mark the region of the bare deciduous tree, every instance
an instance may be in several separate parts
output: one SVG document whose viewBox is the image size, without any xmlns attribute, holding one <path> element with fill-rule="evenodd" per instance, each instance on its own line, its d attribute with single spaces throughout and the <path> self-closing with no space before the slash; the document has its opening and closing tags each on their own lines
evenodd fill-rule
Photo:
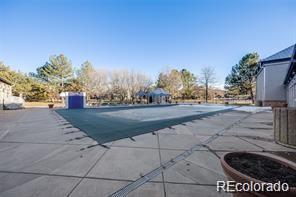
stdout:
<svg viewBox="0 0 296 197">
<path fill-rule="evenodd" d="M 177 98 L 181 96 L 181 91 L 183 87 L 182 79 L 181 74 L 178 70 L 174 69 L 170 70 L 167 70 L 159 74 L 157 83 L 157 87 L 162 88 L 163 88 L 169 92 L 172 96 L 173 98 Z"/>
<path fill-rule="evenodd" d="M 140 91 L 140 90 L 145 91 L 150 87 L 152 83 L 150 79 L 145 75 L 141 73 L 127 70 L 114 70 L 111 75 L 111 79 L 110 83 L 111 91 L 115 96 L 119 97 L 120 101 L 121 102 L 122 102 L 126 99 L 134 101 L 136 97 L 136 93 Z"/>
<path fill-rule="evenodd" d="M 87 61 L 82 64 L 81 69 L 77 72 L 78 80 L 82 83 L 84 91 L 90 96 L 92 97 L 97 96 L 95 97 L 100 97 L 105 95 L 108 89 L 108 71 L 101 69 L 95 69 L 90 62 Z"/>
<path fill-rule="evenodd" d="M 115 70 L 111 72 L 110 88 L 113 95 L 112 96 L 112 97 L 117 96 L 115 97 L 119 97 L 121 103 L 122 102 L 128 97 L 129 82 L 128 84 L 128 70 Z"/>
<path fill-rule="evenodd" d="M 148 76 L 139 72 L 130 71 L 129 74 L 128 80 L 129 86 L 129 92 L 132 102 L 134 102 L 136 97 L 136 94 L 140 91 L 144 91 L 145 93 L 152 84 L 152 81 L 150 80 Z"/>
<path fill-rule="evenodd" d="M 91 90 L 91 92 L 94 96 L 99 97 L 99 98 L 103 96 L 107 93 L 108 89 L 108 71 L 103 69 L 96 69 L 95 72 L 89 74 L 91 79 L 89 84 L 88 85 Z"/>
<path fill-rule="evenodd" d="M 204 67 L 203 69 L 202 67 L 201 73 L 199 78 L 199 82 L 205 87 L 205 99 L 207 103 L 208 101 L 208 92 L 209 86 L 210 86 L 216 83 L 215 71 L 214 68 L 210 67 Z"/>
</svg>

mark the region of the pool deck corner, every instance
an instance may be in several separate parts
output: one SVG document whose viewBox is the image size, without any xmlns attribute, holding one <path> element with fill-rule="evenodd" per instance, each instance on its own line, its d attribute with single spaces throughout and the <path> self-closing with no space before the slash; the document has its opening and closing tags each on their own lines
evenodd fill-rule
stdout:
<svg viewBox="0 0 296 197">
<path fill-rule="evenodd" d="M 227 180 L 219 162 L 220 157 L 227 152 L 236 151 L 265 152 L 271 154 L 280 154 L 288 158 L 296 154 L 296 150 L 276 144 L 273 139 L 272 112 L 268 110 L 249 111 L 245 110 L 234 110 L 182 123 L 147 133 L 106 143 L 102 146 L 75 127 L 51 109 L 28 109 L 13 111 L 0 111 L 0 196 L 6 197 L 23 196 L 27 197 L 36 196 L 49 197 L 53 196 L 88 197 L 101 197 L 123 193 L 133 197 L 161 197 L 197 196 L 230 196 L 230 194 L 216 191 L 216 181 Z M 173 161 L 166 169 L 162 167 Z M 207 140 L 218 133 L 214 139 Z"/>
</svg>

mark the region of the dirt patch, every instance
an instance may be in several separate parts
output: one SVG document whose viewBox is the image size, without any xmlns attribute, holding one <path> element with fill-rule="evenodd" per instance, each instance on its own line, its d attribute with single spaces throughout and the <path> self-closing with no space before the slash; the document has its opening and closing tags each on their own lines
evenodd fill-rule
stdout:
<svg viewBox="0 0 296 197">
<path fill-rule="evenodd" d="M 269 159 L 265 158 L 265 157 L 248 153 L 237 153 L 233 154 L 229 154 L 225 159 L 228 164 L 232 167 L 238 171 L 251 177 L 265 182 L 271 183 L 275 183 L 279 181 L 282 183 L 288 183 L 290 187 L 296 187 L 296 170 Z"/>
<path fill-rule="evenodd" d="M 263 124 L 269 126 L 273 126 L 273 122 L 260 122 L 260 124 Z"/>
<path fill-rule="evenodd" d="M 242 127 L 245 128 L 255 130 L 270 130 L 273 128 L 268 128 L 254 127 Z"/>
<path fill-rule="evenodd" d="M 240 137 L 246 138 L 250 139 L 262 141 L 269 142 L 274 142 L 274 140 L 273 139 L 265 138 L 257 136 L 245 136 L 241 135 L 243 136 L 237 136 Z"/>
</svg>

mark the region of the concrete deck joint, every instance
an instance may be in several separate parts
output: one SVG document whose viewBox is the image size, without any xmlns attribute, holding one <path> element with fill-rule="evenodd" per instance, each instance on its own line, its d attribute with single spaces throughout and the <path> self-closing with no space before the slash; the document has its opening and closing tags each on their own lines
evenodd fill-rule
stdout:
<svg viewBox="0 0 296 197">
<path fill-rule="evenodd" d="M 161 173 L 166 170 L 170 167 L 174 165 L 179 161 L 183 160 L 193 153 L 194 151 L 195 150 L 201 148 L 201 147 L 206 145 L 213 141 L 219 137 L 219 135 L 233 127 L 233 126 L 238 124 L 242 121 L 257 113 L 252 113 L 247 115 L 235 122 L 215 133 L 210 137 L 204 141 L 193 146 L 176 157 L 172 160 L 169 161 L 165 163 L 161 166 L 157 168 L 148 173 L 143 177 L 140 178 L 124 187 L 110 195 L 110 197 L 126 196 L 126 195 L 134 190 L 157 176 Z M 162 166 L 165 166 L 165 168 L 163 167 Z M 149 179 L 145 178 L 148 177 Z"/>
</svg>

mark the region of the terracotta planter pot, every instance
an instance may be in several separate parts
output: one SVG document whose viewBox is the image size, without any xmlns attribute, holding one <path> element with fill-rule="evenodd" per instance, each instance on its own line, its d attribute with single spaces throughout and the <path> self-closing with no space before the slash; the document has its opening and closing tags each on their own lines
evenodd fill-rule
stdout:
<svg viewBox="0 0 296 197">
<path fill-rule="evenodd" d="M 54 104 L 48 104 L 49 109 L 50 108 L 53 108 L 54 106 Z"/>
<path fill-rule="evenodd" d="M 221 157 L 221 159 L 220 159 L 223 170 L 227 177 L 230 181 L 234 181 L 238 183 L 251 183 L 249 182 L 258 183 L 263 183 L 265 182 L 251 177 L 238 171 L 232 167 L 226 162 L 225 158 L 237 155 L 238 154 L 245 154 L 242 152 L 230 152 L 232 153 L 228 153 Z M 295 197 L 296 195 L 296 187 L 291 187 L 290 186 L 289 191 L 285 192 L 237 192 L 233 193 L 233 197 L 291 197 Z M 256 155 L 263 158 L 268 159 L 277 163 L 282 164 L 296 170 L 296 163 L 275 155 L 263 153 L 245 153 L 247 154 L 251 154 Z"/>
</svg>

